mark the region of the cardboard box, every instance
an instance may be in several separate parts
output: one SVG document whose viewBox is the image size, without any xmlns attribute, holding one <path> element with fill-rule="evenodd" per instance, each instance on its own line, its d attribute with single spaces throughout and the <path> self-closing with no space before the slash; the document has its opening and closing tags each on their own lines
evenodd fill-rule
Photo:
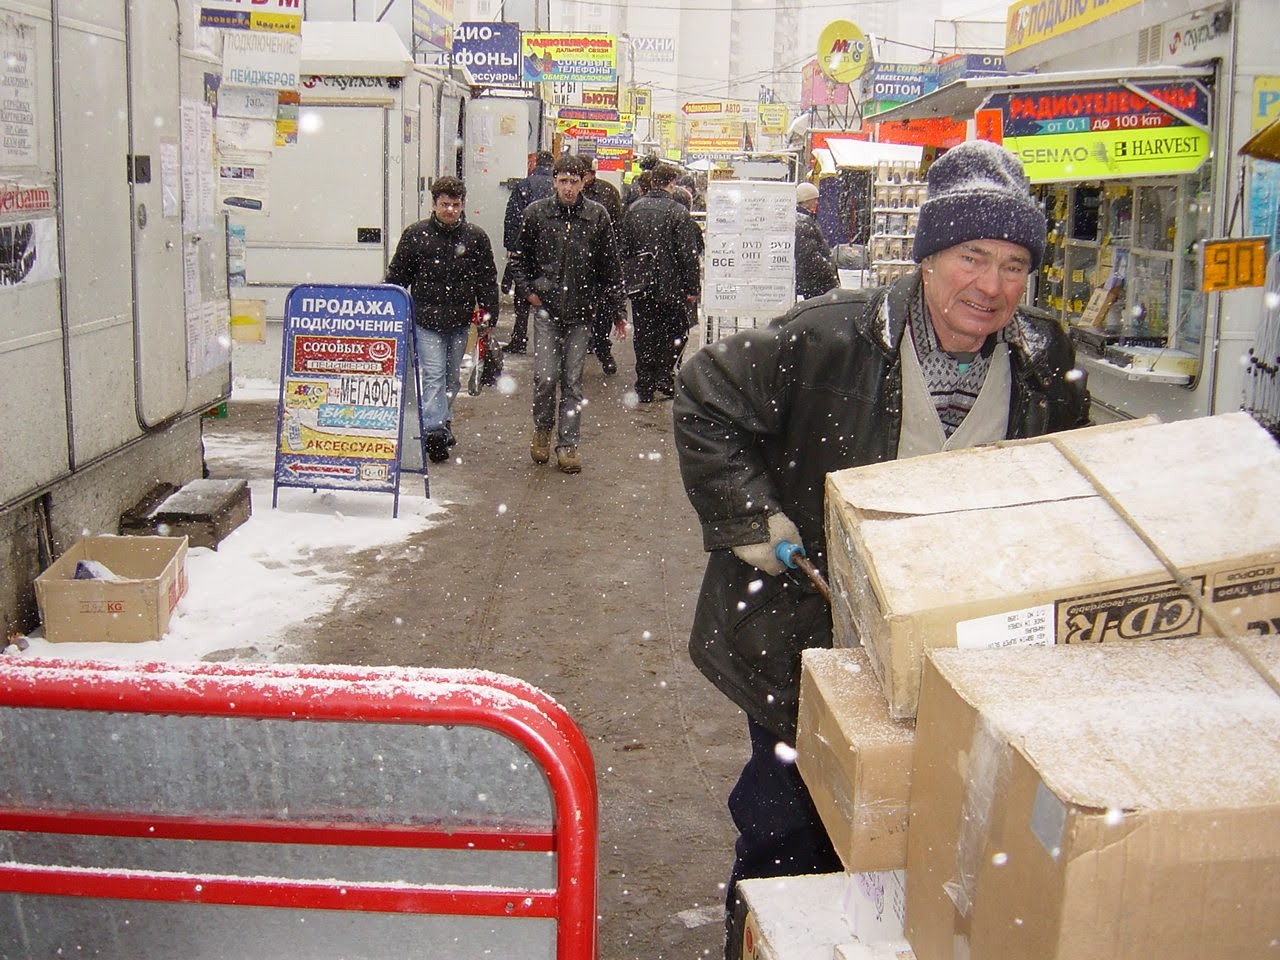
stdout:
<svg viewBox="0 0 1280 960">
<path fill-rule="evenodd" d="M 737 884 L 746 912 L 743 927 L 743 960 L 830 960 L 837 945 L 856 944 L 879 952 L 871 954 L 878 958 L 888 950 L 899 951 L 906 947 L 902 926 L 905 903 L 904 879 L 901 870 L 852 874 L 843 873 L 746 880 Z"/>
<path fill-rule="evenodd" d="M 1280 678 L 1280 637 L 1244 639 L 1240 645 L 1264 668 L 1262 673 L 1226 641 L 1210 638 L 1012 650 L 932 650 L 926 661 L 916 739 L 908 854 L 906 934 L 919 960 L 1255 960 L 1276 955 L 1280 942 L 1280 697 L 1264 675 Z"/>
<path fill-rule="evenodd" d="M 1280 448 L 1250 416 L 1240 413 L 1167 424 L 1132 424 L 1084 429 L 1042 438 L 832 472 L 827 481 L 828 570 L 833 582 L 835 644 L 866 646 L 895 718 L 914 716 L 923 652 L 934 647 L 973 648 L 1177 637 L 1215 632 L 1148 543 L 1202 591 L 1213 611 L 1234 631 L 1263 633 L 1280 608 Z"/>
<path fill-rule="evenodd" d="M 94 536 L 79 540 L 34 581 L 46 639 L 53 642 L 82 641 L 144 642 L 158 639 L 167 631 L 172 612 L 187 589 L 185 563 L 188 547 L 187 538 Z M 78 561 L 99 561 L 121 580 L 73 580 Z"/>
<path fill-rule="evenodd" d="M 810 649 L 803 652 L 797 741 L 797 765 L 844 867 L 851 872 L 898 870 L 905 868 L 911 761 L 914 727 L 911 721 L 893 720 L 865 651 L 859 649 Z"/>
</svg>

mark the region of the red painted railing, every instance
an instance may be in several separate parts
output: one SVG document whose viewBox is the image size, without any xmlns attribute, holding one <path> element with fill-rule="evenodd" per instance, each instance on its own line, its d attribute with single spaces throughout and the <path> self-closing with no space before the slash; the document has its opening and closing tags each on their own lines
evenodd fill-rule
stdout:
<svg viewBox="0 0 1280 960">
<path fill-rule="evenodd" d="M 466 726 L 496 731 L 522 746 L 545 773 L 552 795 L 552 829 L 506 825 L 452 828 L 389 824 L 153 814 L 146 811 L 54 810 L 0 807 L 0 830 L 182 840 L 547 852 L 556 855 L 556 888 L 457 887 L 213 875 L 9 863 L 0 865 L 0 892 L 195 903 L 381 912 L 555 919 L 557 960 L 596 960 L 596 885 L 598 814 L 593 762 L 582 732 L 557 703 L 536 688 L 512 678 L 482 671 L 231 664 L 134 664 L 16 659 L 0 662 L 0 707 L 305 721 Z"/>
</svg>

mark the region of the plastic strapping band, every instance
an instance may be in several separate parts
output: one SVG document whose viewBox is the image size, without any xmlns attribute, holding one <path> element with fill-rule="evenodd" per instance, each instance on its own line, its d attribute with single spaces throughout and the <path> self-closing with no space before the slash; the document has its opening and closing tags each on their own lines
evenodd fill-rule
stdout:
<svg viewBox="0 0 1280 960">
<path fill-rule="evenodd" d="M 1206 601 L 1200 588 L 1185 575 L 1139 525 L 1130 514 L 1080 458 L 1056 437 L 1050 436 L 1046 438 L 1078 472 L 1088 480 L 1098 494 L 1128 526 L 1167 570 L 1178 586 L 1191 600 L 1217 635 L 1228 643 L 1261 677 L 1274 692 L 1280 695 L 1280 680 L 1271 674 L 1259 658 L 1242 643 L 1239 634 L 1228 625 Z"/>
</svg>

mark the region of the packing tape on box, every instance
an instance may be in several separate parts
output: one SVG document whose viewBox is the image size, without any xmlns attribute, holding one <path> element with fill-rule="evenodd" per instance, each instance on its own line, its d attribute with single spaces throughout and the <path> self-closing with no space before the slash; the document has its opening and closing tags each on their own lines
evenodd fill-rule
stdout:
<svg viewBox="0 0 1280 960">
<path fill-rule="evenodd" d="M 1197 608 L 1219 637 L 1226 641 L 1255 671 L 1276 694 L 1280 696 L 1280 679 L 1271 673 L 1255 654 L 1241 643 L 1239 635 L 1217 615 L 1216 611 L 1205 601 L 1200 589 L 1173 562 L 1142 528 L 1088 467 L 1060 438 L 1050 435 L 1047 439 L 1054 447 L 1093 487 L 1098 494 L 1144 544 L 1165 568 L 1178 586 Z"/>
<path fill-rule="evenodd" d="M 956 878 L 943 883 L 943 888 L 962 917 L 968 917 L 972 908 L 980 861 L 984 854 L 994 797 L 1005 792 L 1011 773 L 1010 752 L 1004 748 L 1003 739 L 994 733 L 987 718 L 981 715 L 977 720 L 965 767 L 965 787 L 960 828 L 956 848 Z"/>
</svg>

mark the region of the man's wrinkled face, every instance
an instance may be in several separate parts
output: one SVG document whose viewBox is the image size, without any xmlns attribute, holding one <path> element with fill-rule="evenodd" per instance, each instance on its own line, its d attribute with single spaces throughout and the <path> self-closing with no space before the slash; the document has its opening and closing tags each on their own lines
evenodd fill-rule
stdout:
<svg viewBox="0 0 1280 960">
<path fill-rule="evenodd" d="M 458 222 L 463 212 L 464 202 L 461 198 L 453 197 L 446 194 L 441 194 L 433 200 L 433 212 L 437 219 L 445 224 L 452 224 Z"/>
<path fill-rule="evenodd" d="M 1031 257 L 1024 247 L 1007 241 L 983 239 L 964 242 L 943 250 L 925 259 L 922 264 L 924 298 L 942 349 L 948 351 L 977 351 L 989 335 L 1007 326 L 1025 291 L 1031 266 Z"/>
<path fill-rule="evenodd" d="M 583 177 L 568 173 L 559 173 L 554 176 L 554 186 L 558 199 L 567 206 L 571 206 L 576 202 L 584 187 Z"/>
</svg>

